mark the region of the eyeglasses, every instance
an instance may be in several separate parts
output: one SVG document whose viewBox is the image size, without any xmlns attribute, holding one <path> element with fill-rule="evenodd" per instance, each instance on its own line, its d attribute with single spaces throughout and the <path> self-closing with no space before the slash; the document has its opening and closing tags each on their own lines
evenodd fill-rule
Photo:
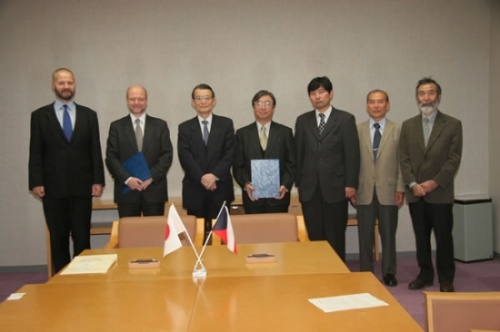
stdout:
<svg viewBox="0 0 500 332">
<path fill-rule="evenodd" d="M 213 98 L 214 97 L 204 96 L 196 96 L 198 97 L 194 97 L 194 100 L 198 102 L 203 101 L 207 101 Z"/>
<path fill-rule="evenodd" d="M 272 106 L 273 106 L 272 102 L 268 101 L 265 102 L 259 101 L 254 103 L 255 106 L 268 108 Z"/>
</svg>

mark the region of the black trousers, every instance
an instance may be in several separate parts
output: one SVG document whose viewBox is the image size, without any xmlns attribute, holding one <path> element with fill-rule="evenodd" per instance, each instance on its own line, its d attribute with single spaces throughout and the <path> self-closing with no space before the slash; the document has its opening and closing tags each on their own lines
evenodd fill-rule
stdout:
<svg viewBox="0 0 500 332">
<path fill-rule="evenodd" d="M 73 250 L 74 256 L 78 255 L 84 250 L 90 248 L 90 226 L 92 206 L 92 196 L 86 197 L 65 197 L 61 198 L 43 197 L 43 205 L 46 222 L 50 233 L 50 244 L 52 263 L 53 269 L 53 273 L 57 273 L 70 262 L 69 237 L 71 235 L 73 242 Z"/>
<path fill-rule="evenodd" d="M 310 240 L 327 240 L 331 246 L 342 260 L 345 261 L 345 235 L 348 218 L 348 201 L 346 200 L 340 202 L 328 203 L 323 200 L 318 185 L 311 201 L 301 203 L 306 227 Z"/>
<path fill-rule="evenodd" d="M 452 208 L 453 204 L 433 204 L 425 202 L 423 198 L 416 202 L 410 203 L 409 208 L 416 240 L 417 259 L 420 270 L 418 277 L 425 281 L 432 281 L 434 277 L 434 272 L 432 260 L 431 241 L 431 234 L 434 229 L 436 243 L 436 266 L 440 283 L 445 282 L 453 283 L 455 274 L 454 250 L 452 233 L 453 225 L 453 217 Z"/>
<path fill-rule="evenodd" d="M 142 201 L 131 203 L 118 203 L 118 209 L 119 217 L 140 216 L 142 215 L 147 216 L 160 216 L 165 214 L 165 202 L 155 203 L 150 203 Z"/>
<path fill-rule="evenodd" d="M 265 204 L 259 205 L 244 205 L 245 213 L 246 214 L 250 214 L 269 213 L 284 213 L 288 212 L 289 205 L 270 205 L 266 202 L 263 203 Z"/>
</svg>

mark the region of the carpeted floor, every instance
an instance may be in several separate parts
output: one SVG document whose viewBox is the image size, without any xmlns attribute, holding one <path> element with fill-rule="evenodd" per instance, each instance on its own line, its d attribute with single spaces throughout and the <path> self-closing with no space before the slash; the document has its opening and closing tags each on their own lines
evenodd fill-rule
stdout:
<svg viewBox="0 0 500 332">
<path fill-rule="evenodd" d="M 500 291 L 500 259 L 471 263 L 466 263 L 456 262 L 456 274 L 455 285 L 456 291 L 465 292 Z M 422 291 L 411 291 L 407 288 L 407 284 L 414 279 L 418 272 L 418 268 L 414 258 L 407 257 L 398 259 L 398 272 L 397 277 L 400 285 L 393 287 L 388 287 L 388 289 L 393 295 L 425 330 L 426 327 L 425 318 L 425 308 L 424 299 Z M 0 273 L 0 302 L 4 301 L 7 297 L 25 284 L 43 283 L 47 281 L 47 272 L 27 272 L 19 273 Z M 354 273 L 359 270 L 359 261 L 355 260 L 348 260 L 347 264 Z M 439 285 L 436 279 L 434 286 L 426 288 L 426 290 L 433 291 L 439 291 Z M 380 264 L 376 264 L 375 269 L 375 274 L 381 279 Z"/>
</svg>

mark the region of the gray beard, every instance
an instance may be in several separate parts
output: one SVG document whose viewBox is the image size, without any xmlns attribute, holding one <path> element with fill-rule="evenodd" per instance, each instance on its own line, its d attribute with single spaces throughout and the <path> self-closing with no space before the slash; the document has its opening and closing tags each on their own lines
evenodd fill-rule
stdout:
<svg viewBox="0 0 500 332">
<path fill-rule="evenodd" d="M 424 104 L 419 104 L 418 107 L 420 111 L 424 116 L 428 116 L 436 111 L 437 111 L 439 104 L 439 100 L 438 100 L 431 104 L 422 105 Z"/>
</svg>

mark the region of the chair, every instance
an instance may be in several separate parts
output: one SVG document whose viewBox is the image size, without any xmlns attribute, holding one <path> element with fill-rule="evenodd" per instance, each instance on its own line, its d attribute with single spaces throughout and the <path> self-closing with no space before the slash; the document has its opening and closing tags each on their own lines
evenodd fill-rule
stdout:
<svg viewBox="0 0 500 332">
<path fill-rule="evenodd" d="M 103 248 L 121 248 L 154 247 L 159 247 L 163 246 L 164 240 L 166 220 L 167 216 L 143 216 L 139 217 L 125 217 L 113 222 L 111 234 L 109 242 Z M 203 238 L 203 228 L 202 223 L 199 227 L 200 221 L 193 216 L 188 215 L 180 217 L 185 226 L 194 244 L 201 245 Z M 190 244 L 185 234 L 178 234 L 184 246 Z"/>
<path fill-rule="evenodd" d="M 431 332 L 468 332 L 472 329 L 487 330 L 500 330 L 500 292 L 440 293 L 442 292 L 424 292 L 426 304 L 427 320 L 428 331 Z"/>
<path fill-rule="evenodd" d="M 308 241 L 307 235 L 303 221 L 303 217 L 300 221 L 294 214 L 288 213 L 269 213 L 267 214 L 257 214 L 231 215 L 231 220 L 237 244 L 254 243 L 292 242 L 304 241 Z M 220 239 L 216 236 L 212 236 L 212 245 L 220 244 Z"/>
</svg>

